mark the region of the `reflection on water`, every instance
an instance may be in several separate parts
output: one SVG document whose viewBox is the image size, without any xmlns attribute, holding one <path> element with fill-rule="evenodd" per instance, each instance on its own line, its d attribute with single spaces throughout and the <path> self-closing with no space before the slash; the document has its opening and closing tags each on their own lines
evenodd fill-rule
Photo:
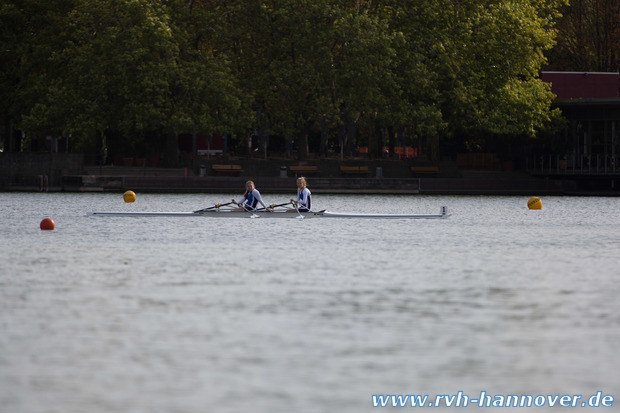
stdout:
<svg viewBox="0 0 620 413">
<path fill-rule="evenodd" d="M 608 395 L 620 387 L 616 344 L 620 339 L 618 256 L 620 217 L 616 198 L 544 197 L 542 211 L 528 211 L 526 197 L 315 196 L 316 208 L 347 212 L 437 213 L 444 204 L 454 213 L 448 220 L 298 220 L 178 218 L 92 217 L 85 213 L 97 210 L 191 211 L 229 199 L 233 195 L 139 195 L 135 204 L 124 204 L 120 194 L 0 194 L 2 217 L 0 263 L 0 405 L 12 412 L 202 412 L 371 411 L 372 394 L 453 394 L 460 390 L 474 394 L 484 391 L 505 394 L 593 394 L 600 389 Z M 48 215 L 56 221 L 55 231 L 39 231 L 39 221 Z M 266 203 L 284 202 L 288 197 L 265 194 Z"/>
</svg>

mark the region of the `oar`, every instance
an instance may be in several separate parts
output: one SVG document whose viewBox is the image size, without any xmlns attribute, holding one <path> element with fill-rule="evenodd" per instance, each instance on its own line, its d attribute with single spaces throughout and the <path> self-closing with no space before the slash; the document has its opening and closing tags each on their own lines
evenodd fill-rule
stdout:
<svg viewBox="0 0 620 413">
<path fill-rule="evenodd" d="M 264 208 L 264 207 L 257 210 L 257 211 L 261 211 L 269 209 L 274 209 L 274 208 L 283 206 L 291 204 L 290 200 L 289 202 L 280 204 L 274 205 L 273 204 L 268 206 L 268 208 Z"/>
<path fill-rule="evenodd" d="M 250 218 L 260 218 L 260 215 L 257 215 L 255 212 L 256 210 L 253 211 L 249 209 L 246 209 L 243 205 L 241 208 L 245 211 L 251 214 Z"/>
<path fill-rule="evenodd" d="M 246 205 L 240 204 L 238 203 L 233 199 L 231 203 L 235 204 L 244 211 L 249 213 L 251 214 L 250 218 L 258 218 L 261 217 L 254 212 L 257 210 L 252 210 L 247 208 L 246 209 Z"/>
<path fill-rule="evenodd" d="M 229 202 L 227 203 L 221 204 L 217 204 L 211 207 L 208 207 L 200 210 L 194 211 L 192 212 L 196 213 L 205 212 L 209 210 L 215 209 L 219 209 L 220 207 L 229 205 L 235 203 L 233 202 Z"/>
<path fill-rule="evenodd" d="M 292 203 L 295 208 L 295 209 L 299 216 L 295 218 L 300 219 L 304 219 L 305 217 L 300 213 L 299 208 L 299 204 L 295 202 L 292 202 Z"/>
</svg>

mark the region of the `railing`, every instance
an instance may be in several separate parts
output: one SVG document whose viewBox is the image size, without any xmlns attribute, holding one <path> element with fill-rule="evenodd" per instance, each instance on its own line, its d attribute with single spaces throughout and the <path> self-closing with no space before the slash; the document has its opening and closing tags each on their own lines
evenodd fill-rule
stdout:
<svg viewBox="0 0 620 413">
<path fill-rule="evenodd" d="M 598 175 L 615 174 L 620 173 L 620 169 L 618 165 L 619 158 L 615 156 L 595 155 L 584 156 L 570 155 L 566 156 L 556 155 L 535 155 L 526 158 L 526 170 L 531 173 L 537 174 L 582 175 Z"/>
</svg>

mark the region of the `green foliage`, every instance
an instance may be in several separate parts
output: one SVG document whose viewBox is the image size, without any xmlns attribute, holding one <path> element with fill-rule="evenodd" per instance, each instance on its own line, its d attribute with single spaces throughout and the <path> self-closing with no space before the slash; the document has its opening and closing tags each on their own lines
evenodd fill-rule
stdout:
<svg viewBox="0 0 620 413">
<path fill-rule="evenodd" d="M 439 76 L 442 113 L 452 132 L 469 133 L 489 132 L 503 134 L 534 134 L 536 127 L 543 126 L 549 117 L 548 109 L 553 97 L 546 87 L 536 76 L 545 59 L 544 52 L 553 46 L 553 34 L 547 16 L 540 16 L 534 1 L 487 1 L 483 2 L 471 0 L 457 3 L 446 1 L 438 9 L 426 10 L 434 16 L 429 19 L 446 28 L 431 46 L 436 54 L 436 59 L 431 63 Z"/>
<path fill-rule="evenodd" d="M 465 134 L 534 135 L 556 120 L 549 108 L 553 95 L 536 76 L 554 42 L 553 26 L 561 0 L 436 0 L 423 2 L 411 0 L 348 1 L 326 0 L 170 0 L 155 2 L 148 0 L 53 0 L 43 3 L 26 0 L 6 0 L 0 7 L 0 78 L 2 98 L 0 116 L 35 134 L 50 130 L 94 138 L 107 130 L 119 131 L 128 139 L 139 139 L 154 132 L 161 135 L 202 132 L 247 135 L 252 130 L 284 136 L 305 156 L 309 131 L 319 131 L 335 140 L 338 127 L 356 122 L 368 131 L 380 128 L 406 130 L 419 136 L 446 137 Z"/>
<path fill-rule="evenodd" d="M 21 17 L 32 30 L 38 42 L 35 46 L 27 36 L 13 40 L 22 50 L 28 49 L 34 52 L 22 51 L 22 59 L 28 59 L 26 68 L 14 76 L 26 93 L 22 100 L 25 109 L 19 113 L 22 128 L 35 133 L 50 130 L 94 137 L 104 130 L 120 130 L 129 138 L 147 131 L 173 132 L 204 131 L 223 133 L 243 129 L 249 123 L 249 116 L 243 112 L 242 98 L 225 56 L 205 55 L 184 25 L 193 16 L 177 2 L 177 21 L 171 21 L 172 10 L 165 5 L 147 0 L 117 0 L 102 2 L 95 0 L 79 0 L 75 4 L 57 8 L 52 3 L 43 15 L 56 24 L 39 25 L 41 17 L 21 9 L 13 18 Z M 5 4 L 4 9 L 15 11 L 17 5 L 11 8 Z"/>
</svg>

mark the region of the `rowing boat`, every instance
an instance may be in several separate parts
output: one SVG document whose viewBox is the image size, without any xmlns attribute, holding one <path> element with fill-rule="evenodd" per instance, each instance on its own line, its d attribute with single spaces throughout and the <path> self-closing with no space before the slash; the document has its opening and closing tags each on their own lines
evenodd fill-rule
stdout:
<svg viewBox="0 0 620 413">
<path fill-rule="evenodd" d="M 382 213 L 343 213 L 326 211 L 308 212 L 298 212 L 295 210 L 281 210 L 269 211 L 265 210 L 251 211 L 244 211 L 221 209 L 214 209 L 192 212 L 95 212 L 91 213 L 95 216 L 122 216 L 145 217 L 163 216 L 192 217 L 200 216 L 205 217 L 232 218 L 291 218 L 296 219 L 305 218 L 357 218 L 364 219 L 368 218 L 375 219 L 441 219 L 450 216 L 447 207 L 442 206 L 439 214 L 394 214 Z"/>
</svg>

